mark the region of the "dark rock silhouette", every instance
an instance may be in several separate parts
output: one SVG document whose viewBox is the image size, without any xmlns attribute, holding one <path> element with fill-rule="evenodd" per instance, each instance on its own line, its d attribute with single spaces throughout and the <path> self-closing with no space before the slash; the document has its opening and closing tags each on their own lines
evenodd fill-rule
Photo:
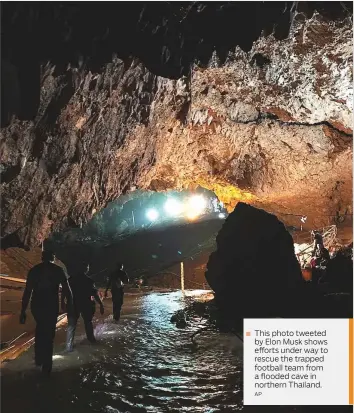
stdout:
<svg viewBox="0 0 354 413">
<path fill-rule="evenodd" d="M 297 298 L 304 288 L 300 267 L 294 253 L 293 240 L 283 224 L 273 215 L 244 203 L 240 202 L 226 220 L 217 237 L 217 250 L 210 257 L 207 267 L 206 277 L 209 284 L 215 292 L 215 302 L 218 307 L 232 318 L 273 317 L 295 316 L 300 303 L 295 304 Z"/>
<path fill-rule="evenodd" d="M 220 313 L 222 322 L 227 328 L 234 327 L 242 329 L 242 319 L 269 317 L 342 318 L 353 317 L 353 297 L 352 293 L 353 277 L 352 246 L 340 250 L 329 263 L 322 284 L 303 281 L 299 264 L 294 253 L 293 239 L 281 222 L 273 215 L 244 203 L 240 202 L 226 220 L 216 239 L 218 249 L 211 254 L 207 267 L 206 279 L 215 293 L 214 303 Z"/>
<path fill-rule="evenodd" d="M 333 258 L 329 261 L 324 275 L 320 282 L 320 287 L 323 291 L 321 310 L 321 317 L 333 317 L 333 313 L 336 317 L 353 318 L 353 263 L 352 259 L 353 255 L 353 249 L 352 244 L 339 250 L 338 250 Z"/>
<path fill-rule="evenodd" d="M 351 293 L 353 290 L 353 265 L 352 256 L 353 254 L 352 243 L 351 246 L 345 247 L 337 251 L 333 258 L 328 262 L 326 273 L 323 281 L 328 282 L 335 289 L 342 292 Z"/>
</svg>

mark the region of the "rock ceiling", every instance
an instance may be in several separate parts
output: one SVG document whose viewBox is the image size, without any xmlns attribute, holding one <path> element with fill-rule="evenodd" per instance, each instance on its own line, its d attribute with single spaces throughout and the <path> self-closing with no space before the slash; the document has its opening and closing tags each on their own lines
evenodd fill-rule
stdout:
<svg viewBox="0 0 354 413">
<path fill-rule="evenodd" d="M 192 188 L 198 185 L 211 189 L 232 209 L 239 200 L 263 207 L 286 221 L 287 217 L 307 215 L 309 227 L 324 225 L 337 215 L 352 217 L 352 24 L 349 17 L 331 20 L 316 12 L 310 16 L 294 12 L 288 37 L 280 39 L 273 35 L 257 35 L 248 51 L 236 46 L 222 57 L 216 52 L 210 54 L 207 63 L 192 63 L 177 76 L 161 75 L 143 58 L 114 55 L 98 69 L 81 62 L 64 67 L 50 59 L 41 62 L 40 69 L 38 105 L 32 117 L 20 116 L 16 110 L 16 91 L 23 94 L 23 84 L 16 68 L 21 67 L 8 53 L 2 63 L 3 74 L 9 86 L 3 88 L 9 110 L 13 114 L 1 130 L 2 236 L 11 236 L 18 245 L 36 245 L 54 229 L 87 221 L 97 211 L 122 194 L 134 188 L 157 190 Z"/>
</svg>

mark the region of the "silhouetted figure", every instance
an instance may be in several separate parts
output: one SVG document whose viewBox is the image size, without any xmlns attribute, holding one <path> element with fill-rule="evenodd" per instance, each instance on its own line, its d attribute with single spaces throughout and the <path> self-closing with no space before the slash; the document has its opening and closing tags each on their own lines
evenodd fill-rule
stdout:
<svg viewBox="0 0 354 413">
<path fill-rule="evenodd" d="M 317 232 L 314 232 L 314 243 L 311 262 L 312 270 L 312 282 L 317 284 L 320 280 L 325 274 L 326 268 L 330 260 L 330 255 L 327 249 L 324 247 L 323 238 L 321 234 Z"/>
<path fill-rule="evenodd" d="M 59 286 L 62 285 L 62 294 L 69 303 L 72 299 L 72 295 L 67 280 L 66 274 L 63 269 L 54 263 L 55 257 L 54 253 L 49 251 L 42 251 L 42 263 L 34 266 L 28 273 L 26 285 L 23 295 L 22 302 L 22 308 L 20 318 L 20 323 L 24 324 L 26 320 L 26 310 L 31 297 L 31 311 L 36 322 L 35 339 L 35 365 L 42 367 L 42 372 L 46 374 L 51 374 L 52 366 L 53 343 L 55 335 L 57 319 L 59 312 Z M 64 298 L 61 303 L 64 304 Z"/>
<path fill-rule="evenodd" d="M 107 293 L 109 289 L 111 289 L 113 308 L 113 317 L 115 321 L 119 321 L 120 317 L 121 308 L 123 304 L 124 292 L 124 282 L 129 282 L 127 274 L 123 269 L 123 263 L 118 263 L 115 271 L 110 274 L 108 282 L 105 293 L 105 297 L 107 297 Z"/>
<path fill-rule="evenodd" d="M 318 252 L 323 248 L 324 248 L 323 239 L 322 235 L 319 232 L 315 231 L 313 233 L 314 237 L 314 241 L 313 248 L 312 256 L 318 256 Z"/>
<path fill-rule="evenodd" d="M 104 314 L 104 307 L 93 280 L 88 276 L 89 270 L 89 265 L 87 265 L 85 270 L 81 272 L 75 277 L 70 277 L 69 282 L 73 295 L 73 305 L 68 306 L 68 314 L 67 316 L 68 320 L 66 348 L 69 352 L 73 350 L 74 338 L 77 324 L 80 314 L 84 322 L 86 335 L 89 342 L 94 343 L 96 342 L 94 335 L 92 320 L 95 313 L 95 299 L 100 306 L 100 313 Z"/>
<path fill-rule="evenodd" d="M 312 273 L 311 282 L 314 284 L 318 284 L 319 280 L 322 276 L 322 271 L 320 267 L 320 259 L 317 257 L 312 257 L 311 261 Z"/>
<path fill-rule="evenodd" d="M 320 255 L 322 259 L 327 261 L 331 259 L 330 254 L 328 250 L 328 249 L 323 246 L 320 250 Z"/>
</svg>

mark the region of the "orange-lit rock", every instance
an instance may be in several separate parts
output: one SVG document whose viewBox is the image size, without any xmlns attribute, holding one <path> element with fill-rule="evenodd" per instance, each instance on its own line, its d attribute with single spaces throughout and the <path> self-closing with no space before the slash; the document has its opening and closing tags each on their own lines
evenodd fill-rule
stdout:
<svg viewBox="0 0 354 413">
<path fill-rule="evenodd" d="M 115 57 L 99 71 L 86 70 L 84 65 L 72 66 L 59 76 L 51 62 L 42 66 L 40 106 L 34 121 L 21 121 L 15 118 L 1 133 L 2 203 L 1 227 L 3 236 L 14 235 L 14 244 L 37 245 L 55 229 L 70 225 L 80 226 L 111 201 L 134 187 L 159 191 L 201 185 L 213 190 L 231 211 L 239 201 L 245 201 L 279 214 L 284 222 L 299 224 L 297 215 L 308 215 L 307 227 L 326 225 L 337 215 L 351 217 L 352 211 L 352 99 L 352 28 L 350 20 L 329 21 L 316 14 L 310 20 L 295 19 L 289 38 L 277 41 L 272 35 L 259 38 L 248 53 L 237 47 L 221 65 L 215 55 L 207 68 L 194 65 L 188 76 L 173 80 L 155 75 L 137 59 L 123 60 Z"/>
</svg>

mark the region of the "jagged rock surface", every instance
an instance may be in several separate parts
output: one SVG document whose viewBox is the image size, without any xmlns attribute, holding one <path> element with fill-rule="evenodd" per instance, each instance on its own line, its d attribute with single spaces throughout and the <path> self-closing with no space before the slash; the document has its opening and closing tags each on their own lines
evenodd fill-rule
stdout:
<svg viewBox="0 0 354 413">
<path fill-rule="evenodd" d="M 15 242 L 33 246 L 46 238 L 53 229 L 85 222 L 110 201 L 133 188 L 160 190 L 201 185 L 213 190 L 232 209 L 240 199 L 267 207 L 270 211 L 309 215 L 308 225 L 316 225 L 315 217 L 352 213 L 352 127 L 351 123 L 352 79 L 352 48 L 351 25 L 349 20 L 329 21 L 317 14 L 307 21 L 301 14 L 295 19 L 289 39 L 277 40 L 272 36 L 261 37 L 247 54 L 237 47 L 222 64 L 215 54 L 208 66 L 195 65 L 188 75 L 175 80 L 156 76 L 140 60 L 116 57 L 101 70 L 91 70 L 84 64 L 72 65 L 61 71 L 51 63 L 42 64 L 39 108 L 32 121 L 15 119 L 1 131 L 2 236 L 16 234 Z M 10 76 L 14 73 L 9 64 L 5 64 Z"/>
</svg>

